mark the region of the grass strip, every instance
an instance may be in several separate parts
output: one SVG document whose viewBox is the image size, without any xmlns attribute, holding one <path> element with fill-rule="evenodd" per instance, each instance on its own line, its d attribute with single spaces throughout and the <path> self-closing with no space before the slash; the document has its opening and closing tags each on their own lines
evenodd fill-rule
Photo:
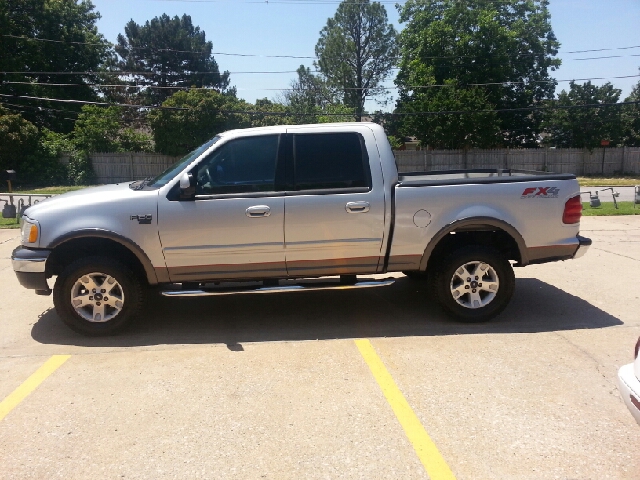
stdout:
<svg viewBox="0 0 640 480">
<path fill-rule="evenodd" d="M 50 194 L 54 195 L 61 194 L 82 189 L 89 186 L 55 186 L 53 187 L 49 187 L 33 189 L 23 190 L 14 190 L 13 194 L 17 195 L 40 194 Z M 6 191 L 2 193 L 7 193 Z"/>
<path fill-rule="evenodd" d="M 582 216 L 605 216 L 628 215 L 640 215 L 640 205 L 637 205 L 635 209 L 633 202 L 618 202 L 618 209 L 615 209 L 614 202 L 602 202 L 601 206 L 596 208 L 589 207 L 589 202 L 583 202 L 583 209 Z"/>
<path fill-rule="evenodd" d="M 0 229 L 15 229 L 19 228 L 19 224 L 17 219 L 9 218 L 0 218 Z"/>
<path fill-rule="evenodd" d="M 578 177 L 579 184 L 583 187 L 607 187 L 611 186 L 615 187 L 624 186 L 631 186 L 640 185 L 640 177 L 622 176 L 624 177 Z"/>
</svg>

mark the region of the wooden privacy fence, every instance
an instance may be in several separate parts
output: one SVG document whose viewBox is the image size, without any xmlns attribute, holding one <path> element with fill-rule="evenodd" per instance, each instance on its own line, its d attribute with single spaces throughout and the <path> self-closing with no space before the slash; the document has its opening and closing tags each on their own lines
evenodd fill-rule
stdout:
<svg viewBox="0 0 640 480">
<path fill-rule="evenodd" d="M 640 173 L 640 147 L 622 147 L 620 148 L 599 148 L 591 151 L 580 149 L 510 149 L 488 150 L 442 150 L 394 151 L 399 172 L 476 168 L 496 168 L 547 171 L 559 173 L 573 173 L 579 175 L 600 174 L 611 175 L 615 173 Z"/>
<path fill-rule="evenodd" d="M 559 173 L 591 174 L 640 173 L 640 147 L 626 147 L 622 148 L 602 148 L 591 151 L 579 149 L 511 149 L 489 150 L 440 150 L 394 151 L 399 172 L 478 168 L 505 168 L 529 170 L 541 170 Z M 91 157 L 97 183 L 104 184 L 136 180 L 157 175 L 177 161 L 179 157 L 145 153 L 94 153 Z"/>
<path fill-rule="evenodd" d="M 134 180 L 138 180 L 157 175 L 169 167 L 180 158 L 158 154 L 142 153 L 95 153 L 91 155 L 92 164 L 96 177 L 96 182 L 100 184 L 105 184 L 123 182 Z"/>
</svg>

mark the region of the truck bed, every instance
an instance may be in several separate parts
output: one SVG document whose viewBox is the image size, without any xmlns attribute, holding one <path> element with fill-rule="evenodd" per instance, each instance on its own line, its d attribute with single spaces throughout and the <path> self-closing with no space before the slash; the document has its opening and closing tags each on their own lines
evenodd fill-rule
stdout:
<svg viewBox="0 0 640 480">
<path fill-rule="evenodd" d="M 423 172 L 411 172 L 399 173 L 398 182 L 398 186 L 403 187 L 411 187 L 464 184 L 482 184 L 505 183 L 557 180 L 573 180 L 577 178 L 574 174 L 537 171 L 520 170 L 516 169 L 466 169 L 464 170 L 446 170 Z"/>
</svg>

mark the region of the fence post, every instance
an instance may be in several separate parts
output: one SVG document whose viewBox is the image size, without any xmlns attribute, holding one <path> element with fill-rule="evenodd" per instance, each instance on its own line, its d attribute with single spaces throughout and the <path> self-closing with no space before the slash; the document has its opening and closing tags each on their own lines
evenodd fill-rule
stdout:
<svg viewBox="0 0 640 480">
<path fill-rule="evenodd" d="M 130 168 L 130 176 L 132 181 L 135 180 L 134 172 L 134 168 L 133 153 L 131 152 L 129 152 Z"/>
<path fill-rule="evenodd" d="M 625 171 L 625 160 L 626 146 L 624 146 L 622 151 L 621 168 L 621 174 L 624 175 Z"/>
</svg>

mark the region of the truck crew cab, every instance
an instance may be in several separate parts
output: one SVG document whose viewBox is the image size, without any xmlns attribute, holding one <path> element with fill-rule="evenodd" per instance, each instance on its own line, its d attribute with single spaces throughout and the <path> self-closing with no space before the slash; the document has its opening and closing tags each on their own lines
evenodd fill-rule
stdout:
<svg viewBox="0 0 640 480">
<path fill-rule="evenodd" d="M 350 289 L 375 285 L 371 282 L 358 282 L 355 276 L 400 271 L 414 277 L 428 274 L 430 286 L 446 313 L 465 321 L 485 321 L 502 312 L 511 298 L 515 283 L 511 261 L 517 266 L 576 258 L 584 254 L 591 241 L 578 235 L 581 209 L 578 184 L 574 175 L 496 169 L 399 173 L 383 128 L 370 122 L 313 125 L 281 126 L 229 131 L 216 136 L 153 179 L 90 188 L 61 195 L 28 208 L 22 220 L 22 246 L 13 252 L 13 266 L 20 283 L 42 295 L 52 293 L 47 279 L 56 276 L 53 301 L 60 318 L 73 329 L 88 335 L 112 334 L 124 327 L 138 314 L 147 286 L 158 286 L 166 296 L 189 296 L 288 290 L 303 291 L 321 286 L 300 280 L 340 275 Z M 256 287 L 212 286 L 213 282 L 259 281 Z"/>
</svg>

